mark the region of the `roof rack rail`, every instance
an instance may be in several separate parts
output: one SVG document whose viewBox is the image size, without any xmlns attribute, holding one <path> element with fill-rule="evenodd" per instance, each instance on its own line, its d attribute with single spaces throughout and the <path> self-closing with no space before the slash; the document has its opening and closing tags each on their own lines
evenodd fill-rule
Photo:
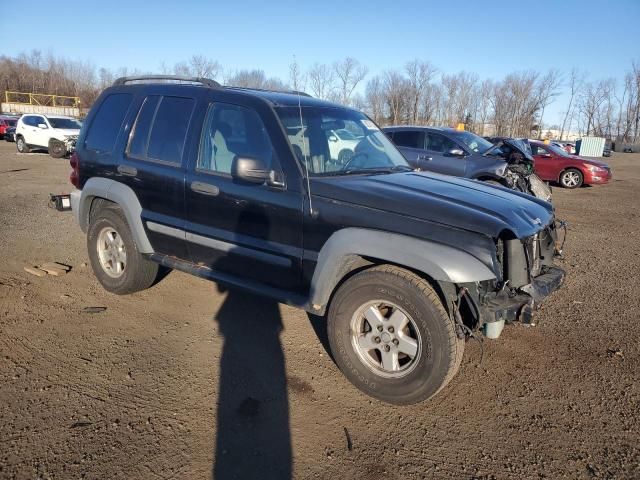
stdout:
<svg viewBox="0 0 640 480">
<path fill-rule="evenodd" d="M 232 86 L 225 86 L 224 88 L 236 90 L 248 90 L 279 93 L 292 94 L 299 95 L 307 97 L 313 97 L 307 93 L 302 91 L 290 90 L 278 90 L 259 88 L 250 87 Z"/>
<path fill-rule="evenodd" d="M 131 76 L 121 77 L 115 80 L 113 84 L 115 86 L 120 85 L 124 85 L 129 82 L 159 81 L 171 81 L 180 82 L 197 83 L 214 88 L 221 88 L 220 84 L 214 80 L 206 78 L 177 75 L 141 75 L 139 76 Z"/>
</svg>

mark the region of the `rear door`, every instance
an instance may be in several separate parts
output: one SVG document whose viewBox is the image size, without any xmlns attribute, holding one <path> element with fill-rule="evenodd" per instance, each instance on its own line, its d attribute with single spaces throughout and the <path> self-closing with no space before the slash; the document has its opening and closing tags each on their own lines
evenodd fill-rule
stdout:
<svg viewBox="0 0 640 480">
<path fill-rule="evenodd" d="M 427 161 L 428 156 L 425 147 L 425 132 L 421 130 L 398 130 L 392 132 L 392 138 L 394 143 L 409 163 L 409 164 L 415 168 L 428 169 L 430 168 L 422 164 Z"/>
<path fill-rule="evenodd" d="M 212 98 L 205 116 L 197 154 L 187 172 L 185 193 L 187 213 L 186 238 L 192 261 L 222 272 L 251 279 L 290 291 L 301 285 L 302 245 L 302 193 L 297 189 L 292 189 L 284 177 L 281 161 L 283 150 L 274 148 L 273 137 L 279 135 L 281 145 L 284 137 L 272 111 L 237 99 L 232 104 Z M 236 155 L 261 159 L 280 181 L 274 183 L 257 185 L 242 182 L 231 178 L 231 166 Z"/>
<path fill-rule="evenodd" d="M 115 179 L 130 186 L 136 194 L 141 205 L 143 224 L 150 242 L 155 252 L 186 259 L 188 255 L 184 241 L 185 213 L 184 195 L 185 161 L 185 148 L 190 132 L 190 127 L 197 103 L 196 94 L 190 95 L 183 90 L 170 93 L 165 92 L 138 97 L 131 130 L 126 147 L 117 165 Z"/>
<path fill-rule="evenodd" d="M 456 176 L 464 176 L 466 171 L 466 159 L 447 155 L 447 152 L 453 149 L 460 149 L 465 150 L 454 141 L 439 133 L 433 132 L 427 132 L 426 139 L 426 149 L 427 153 L 431 159 L 428 163 L 426 168 L 431 171 Z"/>
</svg>

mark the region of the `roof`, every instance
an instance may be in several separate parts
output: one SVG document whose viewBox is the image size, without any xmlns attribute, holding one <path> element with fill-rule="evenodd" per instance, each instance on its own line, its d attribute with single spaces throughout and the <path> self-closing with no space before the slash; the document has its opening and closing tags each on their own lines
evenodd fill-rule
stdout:
<svg viewBox="0 0 640 480">
<path fill-rule="evenodd" d="M 419 125 L 398 125 L 394 126 L 383 127 L 382 130 L 404 130 L 409 129 L 426 130 L 435 131 L 450 132 L 455 133 L 460 131 L 453 128 L 447 127 L 438 127 Z"/>
<path fill-rule="evenodd" d="M 243 94 L 254 97 L 259 97 L 275 106 L 308 106 L 342 108 L 349 108 L 342 105 L 312 97 L 304 92 L 292 91 L 278 91 L 253 88 L 229 86 L 223 86 L 214 80 L 205 78 L 170 75 L 142 75 L 144 76 L 124 77 L 118 78 L 113 84 L 114 87 L 147 85 L 166 85 L 179 86 L 182 88 L 208 88 L 214 90 L 220 90 Z"/>
</svg>

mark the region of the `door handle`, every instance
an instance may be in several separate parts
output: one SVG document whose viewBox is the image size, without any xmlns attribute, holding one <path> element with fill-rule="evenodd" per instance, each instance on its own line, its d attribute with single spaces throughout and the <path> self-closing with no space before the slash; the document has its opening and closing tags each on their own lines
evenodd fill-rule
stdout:
<svg viewBox="0 0 640 480">
<path fill-rule="evenodd" d="M 431 161 L 432 161 L 433 158 L 424 154 L 420 154 L 422 155 L 418 155 L 418 160 Z"/>
<path fill-rule="evenodd" d="M 137 169 L 134 167 L 132 167 L 124 165 L 119 165 L 117 168 L 118 173 L 128 176 L 136 176 L 137 174 Z"/>
<path fill-rule="evenodd" d="M 202 195 L 217 196 L 220 192 L 219 187 L 203 182 L 195 181 L 190 184 L 191 190 L 197 193 L 204 194 Z"/>
</svg>

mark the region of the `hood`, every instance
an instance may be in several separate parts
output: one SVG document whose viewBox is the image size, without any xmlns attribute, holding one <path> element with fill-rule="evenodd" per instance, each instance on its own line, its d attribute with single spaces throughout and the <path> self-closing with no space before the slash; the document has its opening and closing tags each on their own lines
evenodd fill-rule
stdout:
<svg viewBox="0 0 640 480">
<path fill-rule="evenodd" d="M 519 238 L 530 236 L 552 221 L 554 214 L 552 204 L 529 195 L 477 181 L 426 172 L 407 172 L 394 174 L 339 176 L 312 179 L 311 190 L 314 196 L 320 196 L 331 200 L 398 214 L 482 234 L 496 238 L 503 230 L 510 230 Z"/>
<path fill-rule="evenodd" d="M 80 129 L 54 129 L 56 135 L 63 136 L 75 136 L 79 135 Z"/>
</svg>

